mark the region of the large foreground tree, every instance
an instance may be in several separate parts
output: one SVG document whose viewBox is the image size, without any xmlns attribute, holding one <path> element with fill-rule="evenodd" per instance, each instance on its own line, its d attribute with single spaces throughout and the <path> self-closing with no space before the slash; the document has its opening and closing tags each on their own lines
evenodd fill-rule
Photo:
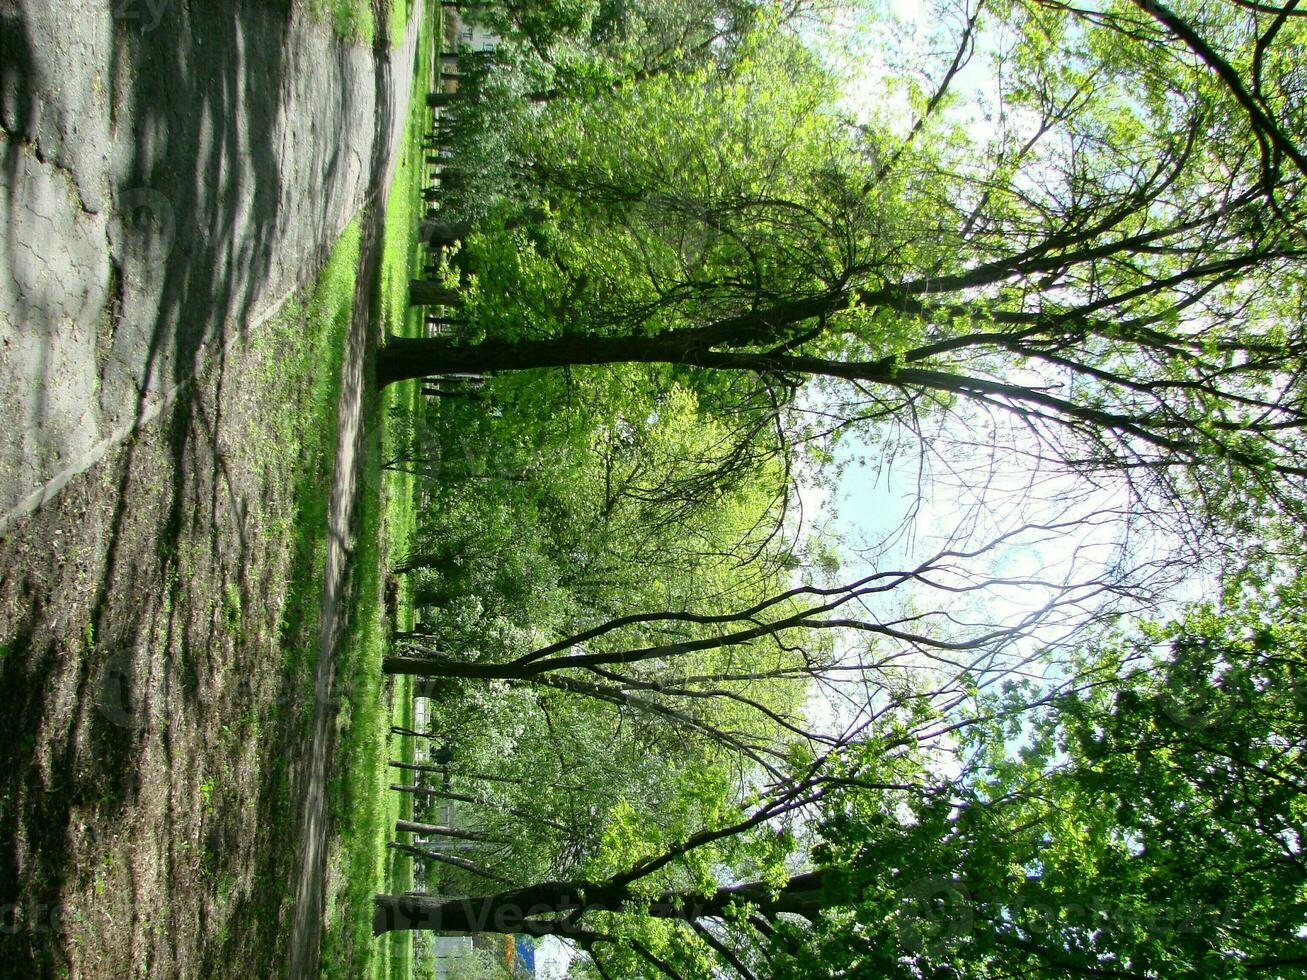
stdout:
<svg viewBox="0 0 1307 980">
<path fill-rule="evenodd" d="M 984 38 L 1000 55 L 1001 116 L 993 135 L 969 136 L 953 127 L 943 90 L 956 76 L 956 58 L 906 137 L 882 119 L 849 119 L 839 107 L 840 88 L 792 39 L 759 35 L 733 74 L 649 79 L 594 101 L 552 108 L 522 140 L 523 185 L 548 203 L 557 218 L 535 241 L 490 227 L 467 244 L 469 279 L 461 299 L 474 341 L 390 338 L 377 359 L 380 384 L 440 372 L 509 371 L 618 363 L 676 365 L 697 377 L 727 373 L 792 390 L 815 385 L 823 410 L 846 421 L 915 420 L 928 408 L 960 411 L 971 426 L 1006 423 L 1025 432 L 1031 460 L 1092 475 L 1115 471 L 1137 487 L 1223 506 L 1235 473 L 1246 497 L 1296 505 L 1304 489 L 1301 287 L 1304 255 L 1296 169 L 1269 165 L 1258 150 L 1297 116 L 1299 95 L 1282 68 L 1277 96 L 1251 115 L 1227 79 L 1128 3 L 1101 17 L 1056 3 L 1000 4 L 967 20 L 958 59 Z M 1296 18 L 1258 36 L 1225 24 L 1223 42 L 1244 51 L 1264 71 L 1301 31 Z"/>
<path fill-rule="evenodd" d="M 1302 977 L 1307 971 L 1300 935 L 1307 875 L 1302 849 L 1307 783 L 1303 584 L 1300 579 L 1269 591 L 1231 590 L 1226 610 L 1200 606 L 1178 621 L 1087 651 L 1076 681 L 1040 695 L 1013 687 L 941 736 L 943 718 L 919 710 L 882 713 L 877 725 L 765 791 L 754 808 L 720 818 L 655 853 L 642 853 L 604 876 L 548 881 L 467 898 L 378 897 L 375 928 L 506 932 L 566 937 L 588 953 L 600 976 L 637 976 L 653 965 L 668 976 L 867 977 Z M 819 831 L 805 870 L 791 851 L 806 829 Z M 951 776 L 944 754 L 961 764 Z"/>
</svg>

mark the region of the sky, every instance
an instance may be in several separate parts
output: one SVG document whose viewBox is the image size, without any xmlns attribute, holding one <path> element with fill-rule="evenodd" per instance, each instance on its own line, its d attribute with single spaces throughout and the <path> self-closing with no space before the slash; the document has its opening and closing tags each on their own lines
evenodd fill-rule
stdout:
<svg viewBox="0 0 1307 980">
<path fill-rule="evenodd" d="M 1026 456 L 1030 439 L 1022 430 L 990 433 L 957 425 L 952 434 L 975 438 L 976 448 L 951 452 L 939 443 L 926 447 L 932 464 L 919 483 L 920 443 L 894 455 L 879 447 L 874 430 L 849 432 L 833 449 L 839 475 L 831 485 L 802 482 L 799 495 L 806 528 L 841 539 L 847 559 L 838 580 L 847 581 L 873 570 L 904 566 L 934 554 L 958 528 L 969 527 L 973 545 L 1027 522 L 1073 524 L 1054 533 L 1028 534 L 972 565 L 997 576 L 1080 583 L 1136 564 L 1161 583 L 1167 555 L 1177 542 L 1136 519 L 1139 513 L 1118 483 L 1092 487 L 1083 475 L 1053 474 Z M 899 133 L 907 133 L 915 120 L 904 86 L 891 83 L 907 64 L 917 73 L 921 92 L 929 94 L 955 55 L 965 22 L 964 8 L 955 3 L 888 0 L 889 21 L 850 23 L 838 38 L 812 36 L 812 44 L 850 77 L 848 109 L 864 118 L 889 119 Z M 970 137 L 982 141 L 998 135 L 1000 126 L 1019 130 L 1030 122 L 1009 107 L 999 116 L 994 41 L 982 31 L 971 59 L 953 81 L 946 119 L 961 125 Z M 970 611 L 992 623 L 1010 623 L 1038 608 L 1051 594 L 1037 588 L 999 588 L 988 592 Z M 1040 630 L 995 666 L 1020 661 L 1041 644 L 1063 640 L 1071 619 Z M 1173 613 L 1180 598 L 1195 598 L 1204 585 L 1195 577 L 1183 591 L 1173 590 L 1160 610 Z M 1058 382 L 1058 377 L 1030 373 L 1014 381 L 1040 385 Z M 804 388 L 799 407 L 819 408 L 822 396 Z M 822 694 L 809 707 L 816 719 L 832 713 Z M 1043 669 L 1049 684 L 1063 679 L 1055 662 Z M 895 605 L 888 603 L 871 611 L 889 616 Z"/>
</svg>

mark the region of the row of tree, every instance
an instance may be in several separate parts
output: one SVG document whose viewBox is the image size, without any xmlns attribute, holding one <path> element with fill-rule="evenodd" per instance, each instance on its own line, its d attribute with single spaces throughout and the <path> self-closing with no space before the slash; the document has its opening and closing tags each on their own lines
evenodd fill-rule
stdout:
<svg viewBox="0 0 1307 980">
<path fill-rule="evenodd" d="M 427 615 L 384 662 L 385 671 L 442 680 L 431 732 L 456 749 L 415 795 L 460 803 L 475 827 L 417 821 L 405 831 L 480 844 L 474 859 L 405 844 L 444 868 L 445 895 L 378 896 L 375 927 L 558 935 L 582 952 L 575 975 L 700 977 L 1303 976 L 1305 741 L 1303 271 L 1303 20 L 1293 4 L 988 0 L 937 12 L 951 45 L 915 80 L 887 48 L 883 84 L 901 82 L 906 112 L 860 106 L 830 52 L 831 22 L 805 6 L 648 0 L 624 4 L 489 4 L 473 10 L 505 38 L 495 57 L 467 63 L 448 129 L 461 174 L 436 235 L 454 252 L 441 282 L 415 286 L 413 300 L 455 307 L 460 338 L 388 339 L 376 362 L 381 385 L 435 373 L 492 373 L 482 404 L 441 400 L 407 420 L 394 464 L 421 474 L 422 527 L 400 566 Z M 864 455 L 915 493 L 903 520 L 861 521 L 862 543 L 800 519 L 813 489 L 837 493 Z"/>
</svg>

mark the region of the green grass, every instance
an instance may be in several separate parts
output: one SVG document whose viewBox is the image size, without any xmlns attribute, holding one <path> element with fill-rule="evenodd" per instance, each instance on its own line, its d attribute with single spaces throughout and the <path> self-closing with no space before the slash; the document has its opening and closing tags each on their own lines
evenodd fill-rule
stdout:
<svg viewBox="0 0 1307 980">
<path fill-rule="evenodd" d="M 323 938 L 322 975 L 335 978 L 412 978 L 412 934 L 398 931 L 376 941 L 371 936 L 372 897 L 379 892 L 404 892 L 412 889 L 412 860 L 387 848 L 396 820 L 409 816 L 410 799 L 388 789 L 398 771 L 388 768 L 389 759 L 412 760 L 412 740 L 392 737 L 391 725 L 413 726 L 410 678 L 384 679 L 380 672 L 387 627 L 383 596 L 388 556 L 404 550 L 416 524 L 412 476 L 381 471 L 387 441 L 383 423 L 394 404 L 413 405 L 421 397 L 417 383 L 396 384 L 372 399 L 365 414 L 368 421 L 361 464 L 356 543 L 352 559 L 354 598 L 337 675 L 340 694 L 336 756 L 329 793 L 333 830 L 327 898 L 328 924 Z M 408 126 L 385 217 L 378 304 L 384 331 L 415 335 L 421 325 L 407 305 L 408 281 L 416 267 L 415 235 L 421 209 L 422 153 L 419 143 L 428 126 L 429 112 L 425 106 L 425 79 L 418 78 L 409 108 Z M 419 64 L 427 64 L 438 39 L 439 5 L 423 4 Z M 412 606 L 401 584 L 396 611 L 396 628 L 412 626 Z"/>
<path fill-rule="evenodd" d="M 341 366 L 352 311 L 361 229 L 358 219 L 349 225 L 336 244 L 306 304 L 293 299 L 256 338 L 269 391 L 275 389 L 279 378 L 298 377 L 309 379 L 302 412 L 260 432 L 266 442 L 262 449 L 272 459 L 285 458 L 285 446 L 298 446 L 302 464 L 294 477 L 293 510 L 286 527 L 267 530 L 292 534 L 292 553 L 280 628 L 284 673 L 299 680 L 307 706 L 313 703 L 313 680 L 317 654 L 317 630 L 327 546 L 327 515 L 335 445 Z M 303 712 L 306 726 L 312 712 Z"/>
<path fill-rule="evenodd" d="M 402 43 L 405 31 L 416 6 L 421 5 L 424 9 L 432 4 L 430 0 L 425 3 L 420 0 L 389 0 L 387 18 L 389 27 L 388 34 L 391 46 L 397 46 Z"/>
<path fill-rule="evenodd" d="M 309 0 L 308 7 L 311 14 L 320 20 L 331 25 L 337 35 L 347 40 L 360 43 L 372 43 L 376 40 L 378 24 L 371 0 Z M 385 35 L 390 45 L 395 46 L 401 43 L 410 17 L 419 0 L 386 0 L 384 20 Z"/>
<path fill-rule="evenodd" d="M 328 538 L 327 512 L 334 460 L 342 361 L 352 311 L 362 225 L 356 220 L 341 234 L 312 288 L 291 297 L 275 315 L 247 336 L 248 375 L 243 380 L 253 392 L 269 393 L 261 411 L 248 414 L 239 435 L 240 450 L 263 472 L 263 484 L 269 490 L 253 533 L 278 544 L 280 592 L 257 596 L 228 581 L 213 598 L 215 614 L 239 644 L 256 643 L 272 670 L 280 671 L 280 683 L 267 684 L 264 696 L 250 702 L 241 717 L 211 737 L 243 746 L 225 748 L 229 762 L 249 751 L 272 800 L 285 803 L 266 810 L 271 841 L 293 840 L 298 830 L 298 809 L 291 792 L 292 755 L 283 746 L 305 742 L 313 714 L 313 680 L 317 658 L 319 615 Z M 239 928 L 249 949 L 265 950 L 271 962 L 282 962 L 284 934 L 278 923 L 286 921 L 292 897 L 283 886 L 293 872 L 295 850 L 279 845 L 248 899 L 260 912 Z M 186 587 L 193 555 L 185 547 L 171 571 L 165 606 Z M 223 780 L 211 771 L 199 786 L 199 797 L 206 812 L 222 805 Z M 268 632 L 261 616 L 271 612 L 276 627 Z M 89 624 L 83 635 L 88 645 L 96 641 Z"/>
<path fill-rule="evenodd" d="M 325 22 L 330 23 L 335 33 L 346 40 L 370 44 L 376 37 L 376 23 L 370 0 L 309 0 L 309 10 L 312 15 Z"/>
</svg>

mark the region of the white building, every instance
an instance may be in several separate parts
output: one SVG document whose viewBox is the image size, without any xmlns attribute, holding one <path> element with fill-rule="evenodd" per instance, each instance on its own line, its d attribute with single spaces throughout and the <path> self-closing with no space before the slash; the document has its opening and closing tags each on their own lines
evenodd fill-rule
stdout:
<svg viewBox="0 0 1307 980">
<path fill-rule="evenodd" d="M 448 47 L 451 51 L 466 46 L 477 52 L 489 52 L 496 48 L 500 40 L 498 35 L 479 25 L 467 25 L 457 11 L 446 8 L 445 30 Z"/>
</svg>

